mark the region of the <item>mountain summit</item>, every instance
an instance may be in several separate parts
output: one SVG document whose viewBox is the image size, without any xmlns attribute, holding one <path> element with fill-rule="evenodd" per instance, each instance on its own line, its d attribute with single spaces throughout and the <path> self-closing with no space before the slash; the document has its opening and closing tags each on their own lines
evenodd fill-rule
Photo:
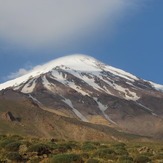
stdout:
<svg viewBox="0 0 163 163">
<path fill-rule="evenodd" d="M 89 56 L 83 55 L 72 55 L 57 59 L 36 67 L 25 75 L 13 80 L 0 84 L 0 89 L 1 91 L 0 98 L 11 99 L 16 100 L 16 97 L 12 97 L 11 90 L 31 100 L 42 109 L 55 114 L 65 117 L 78 119 L 77 120 L 93 124 L 99 124 L 116 128 L 118 128 L 126 132 L 144 135 L 146 136 L 161 137 L 163 133 L 161 129 L 163 113 L 163 86 L 139 78 L 129 73 L 105 64 Z"/>
<path fill-rule="evenodd" d="M 119 72 L 119 75 L 124 77 L 125 78 L 130 78 L 137 79 L 136 77 L 130 74 L 118 69 L 116 69 L 110 66 L 108 66 L 98 61 L 92 57 L 84 55 L 78 54 L 74 55 L 72 55 L 64 57 L 59 58 L 49 62 L 43 65 L 37 66 L 35 68 L 25 75 L 21 77 L 11 81 L 5 83 L 0 85 L 0 89 L 3 89 L 10 86 L 14 86 L 18 85 L 27 80 L 31 77 L 35 77 L 53 70 L 57 68 L 58 67 L 63 68 L 65 69 L 66 67 L 70 69 L 71 70 L 75 70 L 75 71 L 92 73 L 96 72 L 100 72 L 104 69 L 106 69 L 114 73 L 114 74 L 118 74 Z"/>
<path fill-rule="evenodd" d="M 27 74 L 20 77 L 16 79 L 0 84 L 0 90 L 4 89 L 8 87 L 20 85 L 22 83 L 26 82 L 28 79 L 38 77 L 39 75 L 47 73 L 58 68 L 67 69 L 72 70 L 71 73 L 76 72 L 83 72 L 87 73 L 92 74 L 99 77 L 100 73 L 104 71 L 107 71 L 122 78 L 126 79 L 130 81 L 139 80 L 137 77 L 129 73 L 124 71 L 107 65 L 99 61 L 92 57 L 85 55 L 79 54 L 75 54 L 77 55 L 72 55 L 59 58 L 51 61 L 43 65 L 41 65 L 37 66 L 27 73 Z M 150 82 L 151 86 L 156 89 L 162 91 L 163 91 L 163 86 Z"/>
</svg>

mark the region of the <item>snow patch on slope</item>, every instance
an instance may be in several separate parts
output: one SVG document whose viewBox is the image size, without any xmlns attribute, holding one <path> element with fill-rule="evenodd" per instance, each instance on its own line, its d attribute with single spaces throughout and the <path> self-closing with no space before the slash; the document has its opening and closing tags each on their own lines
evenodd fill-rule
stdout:
<svg viewBox="0 0 163 163">
<path fill-rule="evenodd" d="M 26 84 L 25 84 L 21 91 L 23 93 L 32 93 L 36 85 L 36 79 L 32 80 L 31 80 Z"/>
<path fill-rule="evenodd" d="M 29 97 L 35 102 L 40 105 L 41 105 L 41 102 L 39 101 L 30 94 L 29 93 Z"/>
<path fill-rule="evenodd" d="M 139 80 L 137 77 L 129 73 L 117 68 L 115 68 L 111 66 L 106 66 L 105 70 L 110 72 L 116 75 L 126 79 L 130 81 L 134 82 L 134 80 Z"/>
<path fill-rule="evenodd" d="M 59 72 L 55 70 L 53 70 L 51 74 L 52 75 L 51 78 L 52 78 L 63 84 L 68 86 L 80 93 L 84 96 L 87 95 L 89 96 L 89 93 L 88 93 L 83 90 L 82 89 L 79 85 L 77 85 L 72 81 L 68 81 L 67 79 L 67 75 L 62 73 L 63 72 Z"/>
<path fill-rule="evenodd" d="M 114 124 L 117 124 L 112 120 L 111 119 L 105 112 L 108 108 L 108 107 L 104 105 L 100 102 L 98 100 L 96 97 L 93 97 L 93 98 L 96 102 L 97 103 L 99 108 L 106 119 L 110 122 Z"/>
<path fill-rule="evenodd" d="M 85 122 L 89 122 L 88 121 L 85 116 L 81 114 L 78 110 L 73 107 L 72 102 L 68 99 L 64 98 L 62 101 L 68 105 L 68 106 L 72 108 L 72 110 L 76 115 L 78 117 L 83 121 Z"/>
<path fill-rule="evenodd" d="M 154 89 L 155 89 L 159 91 L 163 92 L 163 85 L 158 84 L 151 82 L 150 83 Z"/>
<path fill-rule="evenodd" d="M 42 80 L 44 87 L 51 91 L 52 91 L 52 84 L 50 83 L 49 82 L 46 78 L 46 76 L 44 76 L 43 75 Z"/>
<path fill-rule="evenodd" d="M 134 100 L 135 101 L 139 99 L 140 98 L 139 95 L 138 97 L 136 93 L 131 91 L 127 88 L 125 88 L 119 85 L 115 84 L 114 83 L 114 88 L 119 91 L 123 93 L 124 93 L 125 97 L 124 98 L 128 100 Z"/>
<path fill-rule="evenodd" d="M 106 84 L 111 85 L 111 83 L 103 79 L 101 75 L 100 77 L 100 72 L 92 72 L 90 71 L 86 72 L 82 72 L 71 69 L 66 70 L 68 69 L 66 67 L 62 67 L 64 70 L 70 74 L 71 74 L 82 81 L 86 83 L 90 86 L 94 88 L 96 90 L 102 92 L 106 92 L 108 94 L 113 94 L 104 86 L 103 88 L 95 82 L 95 78 L 99 78 L 105 82 Z M 51 73 L 55 80 L 59 81 L 60 82 L 65 85 L 69 85 L 70 87 L 74 89 L 78 92 L 79 92 L 83 95 L 88 95 L 88 96 L 92 93 L 88 91 L 87 92 L 83 91 L 82 88 L 78 85 L 77 85 L 73 82 L 68 81 L 66 77 L 61 73 L 63 72 L 58 72 L 57 70 L 53 70 L 52 73 Z"/>
<path fill-rule="evenodd" d="M 136 104 L 140 106 L 146 110 L 148 110 L 152 115 L 157 116 L 159 116 L 157 114 L 153 112 L 154 111 L 144 105 L 136 101 L 135 100 Z"/>
<path fill-rule="evenodd" d="M 94 76 L 90 74 L 89 75 L 89 76 L 85 74 L 84 74 L 81 79 L 85 81 L 85 82 L 96 90 L 99 91 L 103 91 L 101 87 L 96 83 L 95 82 Z"/>
</svg>

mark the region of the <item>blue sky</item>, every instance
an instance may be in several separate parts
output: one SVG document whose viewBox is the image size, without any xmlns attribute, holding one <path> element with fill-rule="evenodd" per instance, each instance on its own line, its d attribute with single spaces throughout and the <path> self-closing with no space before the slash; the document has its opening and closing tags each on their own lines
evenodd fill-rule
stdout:
<svg viewBox="0 0 163 163">
<path fill-rule="evenodd" d="M 50 60 L 66 55 L 78 53 L 92 56 L 101 61 L 112 66 L 125 70 L 141 78 L 163 84 L 163 29 L 163 21 L 162 17 L 163 13 L 163 0 L 88 0 L 24 0 L 26 1 L 18 0 L 0 0 L 0 83 L 25 73 L 34 66 L 42 64 Z"/>
</svg>

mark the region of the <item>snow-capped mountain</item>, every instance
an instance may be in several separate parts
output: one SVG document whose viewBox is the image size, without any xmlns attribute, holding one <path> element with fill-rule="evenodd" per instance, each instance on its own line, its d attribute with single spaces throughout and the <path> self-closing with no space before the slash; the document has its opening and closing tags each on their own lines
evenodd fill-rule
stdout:
<svg viewBox="0 0 163 163">
<path fill-rule="evenodd" d="M 121 88 L 112 80 L 110 79 L 114 76 L 117 81 L 120 78 L 124 79 L 128 82 L 126 83 L 132 86 L 132 85 L 136 84 L 134 82 L 141 80 L 140 79 L 133 75 L 129 73 L 119 69 L 106 65 L 105 64 L 98 61 L 92 57 L 84 55 L 70 55 L 72 56 L 68 56 L 57 59 L 40 66 L 36 66 L 35 68 L 25 75 L 16 79 L 0 84 L 0 90 L 4 89 L 8 87 L 14 87 L 14 89 L 18 89 L 18 87 L 29 80 L 29 82 L 22 88 L 21 92 L 26 93 L 30 93 L 32 92 L 34 88 L 36 83 L 35 80 L 36 79 L 41 75 L 43 75 L 49 72 L 50 72 L 53 77 L 58 81 L 64 84 L 64 79 L 66 82 L 66 77 L 63 77 L 61 70 L 65 71 L 65 73 L 68 73 L 84 81 L 89 85 L 91 85 L 94 89 L 108 92 L 106 91 L 107 89 L 100 86 L 96 83 L 95 78 L 98 78 L 105 82 L 109 85 L 113 87 L 113 88 L 122 92 L 126 93 L 127 90 L 125 88 Z M 142 81 L 149 85 L 148 86 L 153 88 L 157 90 L 163 91 L 163 86 L 152 82 Z M 131 99 L 138 98 L 140 98 L 135 95 L 136 94 L 129 96 L 125 94 L 127 100 L 127 98 Z M 89 75 L 94 79 L 89 78 L 85 76 Z"/>
<path fill-rule="evenodd" d="M 43 65 L 35 67 L 35 68 L 25 75 L 13 80 L 0 84 L 1 96 L 4 96 L 6 90 L 11 89 L 22 94 L 24 94 L 43 109 L 64 116 L 78 119 L 82 121 L 114 126 L 128 131 L 145 135 L 147 134 L 156 134 L 159 130 L 162 123 L 163 109 L 163 86 L 139 78 L 129 73 L 105 64 L 89 56 L 81 55 L 72 55 L 57 59 Z"/>
</svg>

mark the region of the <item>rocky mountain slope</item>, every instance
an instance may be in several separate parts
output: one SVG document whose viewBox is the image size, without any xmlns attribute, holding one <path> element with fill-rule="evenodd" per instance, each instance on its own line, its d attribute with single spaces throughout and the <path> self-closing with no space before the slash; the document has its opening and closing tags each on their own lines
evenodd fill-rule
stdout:
<svg viewBox="0 0 163 163">
<path fill-rule="evenodd" d="M 163 138 L 163 130 L 162 126 L 163 122 L 162 118 L 163 116 L 163 86 L 144 80 L 122 70 L 109 66 L 91 57 L 83 55 L 72 55 L 55 60 L 41 66 L 38 66 L 25 75 L 16 79 L 0 84 L 0 99 L 20 102 L 20 97 L 23 96 L 27 101 L 29 100 L 41 110 L 53 115 L 57 115 L 66 118 L 76 120 L 82 124 L 86 121 L 86 124 L 108 126 L 126 132 L 158 138 Z M 19 94 L 16 97 L 13 93 Z M 32 121 L 35 121 L 34 116 Z"/>
</svg>

